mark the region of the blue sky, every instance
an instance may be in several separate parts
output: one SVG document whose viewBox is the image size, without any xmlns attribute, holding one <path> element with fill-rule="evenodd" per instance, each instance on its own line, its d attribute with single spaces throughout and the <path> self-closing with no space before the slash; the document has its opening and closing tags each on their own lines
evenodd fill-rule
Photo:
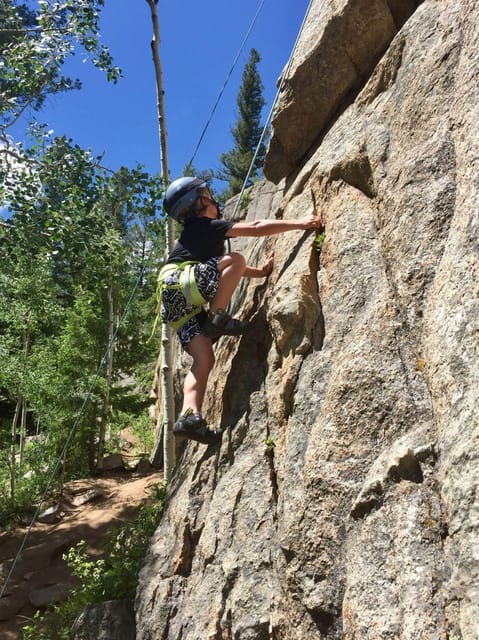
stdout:
<svg viewBox="0 0 479 640">
<path fill-rule="evenodd" d="M 85 62 L 82 55 L 76 55 L 66 69 L 67 73 L 82 80 L 84 89 L 49 98 L 38 119 L 46 123 L 59 135 L 67 135 L 82 147 L 90 148 L 95 155 L 104 154 L 103 164 L 113 170 L 122 165 L 131 166 L 140 163 L 153 173 L 160 172 L 160 165 L 154 72 L 150 46 L 152 30 L 149 5 L 144 0 L 106 0 L 101 19 L 102 40 L 109 47 L 116 64 L 122 68 L 125 77 L 116 84 L 108 83 L 104 75 Z M 159 0 L 161 39 L 160 52 L 164 77 L 170 170 L 173 178 L 180 176 L 184 165 L 190 160 L 199 137 L 251 22 L 260 4 L 260 0 Z M 267 103 L 264 110 L 265 119 L 277 91 L 277 79 L 288 60 L 308 5 L 308 0 L 266 0 L 258 19 L 230 80 L 194 162 L 198 169 L 219 168 L 219 155 L 234 146 L 230 130 L 237 120 L 236 100 L 244 67 L 252 47 L 258 50 L 262 58 L 259 68 Z"/>
</svg>

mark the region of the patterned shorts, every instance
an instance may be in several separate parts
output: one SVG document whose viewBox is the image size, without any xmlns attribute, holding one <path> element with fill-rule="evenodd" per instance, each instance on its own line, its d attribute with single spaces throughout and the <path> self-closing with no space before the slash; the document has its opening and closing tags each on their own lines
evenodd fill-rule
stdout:
<svg viewBox="0 0 479 640">
<path fill-rule="evenodd" d="M 196 307 L 188 305 L 181 289 L 168 289 L 165 287 L 162 291 L 161 317 L 163 322 L 173 322 L 191 313 Z M 221 257 L 214 257 L 203 263 L 196 264 L 194 268 L 196 283 L 201 294 L 206 300 L 211 301 L 215 294 L 218 287 L 219 279 L 218 261 Z M 206 317 L 206 312 L 204 310 L 189 320 L 179 329 L 178 334 L 182 347 L 186 350 L 189 342 L 197 335 L 201 334 L 201 325 Z M 179 283 L 180 271 L 175 271 L 165 281 L 165 285 L 175 285 Z"/>
</svg>

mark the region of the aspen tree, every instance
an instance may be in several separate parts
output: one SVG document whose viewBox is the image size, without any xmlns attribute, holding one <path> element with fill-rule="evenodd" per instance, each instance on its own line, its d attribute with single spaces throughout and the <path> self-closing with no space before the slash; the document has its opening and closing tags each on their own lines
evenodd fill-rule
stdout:
<svg viewBox="0 0 479 640">
<path fill-rule="evenodd" d="M 164 474 L 166 481 L 170 479 L 175 463 L 175 447 L 172 434 L 172 428 L 174 420 L 173 363 L 173 343 L 174 333 L 170 326 L 164 325 L 162 329 L 162 345 L 158 367 L 161 372 L 160 382 L 161 382 L 163 446 L 163 454 Z M 151 45 L 156 81 L 158 122 L 160 142 L 161 164 L 162 173 L 165 183 L 169 181 L 170 172 L 169 171 L 163 78 L 159 49 L 160 43 L 160 29 L 158 11 L 158 0 L 145 0 L 150 7 L 153 30 Z M 167 221 L 166 246 L 166 253 L 168 256 L 173 247 L 174 237 L 173 222 L 169 217 Z M 153 466 L 159 460 L 159 441 L 158 439 L 152 457 Z M 157 432 L 161 430 L 158 425 Z"/>
</svg>

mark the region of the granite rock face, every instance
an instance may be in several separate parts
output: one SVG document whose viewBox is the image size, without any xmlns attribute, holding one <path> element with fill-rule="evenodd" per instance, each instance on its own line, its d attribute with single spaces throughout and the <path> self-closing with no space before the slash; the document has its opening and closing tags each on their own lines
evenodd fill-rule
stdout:
<svg viewBox="0 0 479 640">
<path fill-rule="evenodd" d="M 254 263 L 274 247 L 275 267 L 270 279 L 242 283 L 233 303 L 235 315 L 254 319 L 255 332 L 240 339 L 222 338 L 216 346 L 216 363 L 204 409 L 211 424 L 228 427 L 220 447 L 189 443 L 179 458 L 163 519 L 154 536 L 142 570 L 135 606 L 137 640 L 174 640 L 453 639 L 479 639 L 479 279 L 479 150 L 479 3 L 475 0 L 432 0 L 404 2 L 315 1 L 287 84 L 290 94 L 276 115 L 267 166 L 278 186 L 266 181 L 253 189 L 245 216 L 299 218 L 315 206 L 327 225 L 321 250 L 311 233 L 300 231 L 232 246 Z M 363 49 L 348 54 L 362 69 L 334 101 L 328 94 L 340 91 L 333 72 L 326 90 L 306 84 L 300 77 L 304 66 L 332 65 L 330 45 L 347 35 L 344 51 L 350 42 Z M 360 21 L 366 9 L 382 19 Z"/>
<path fill-rule="evenodd" d="M 351 104 L 398 31 L 423 0 L 338 0 L 322 2 L 316 0 L 311 3 L 308 15 L 293 55 L 280 80 L 279 106 L 273 118 L 273 135 L 264 168 L 265 176 L 277 184 L 285 175 L 297 170 L 305 155 L 318 146 L 318 140 L 347 106 Z"/>
</svg>

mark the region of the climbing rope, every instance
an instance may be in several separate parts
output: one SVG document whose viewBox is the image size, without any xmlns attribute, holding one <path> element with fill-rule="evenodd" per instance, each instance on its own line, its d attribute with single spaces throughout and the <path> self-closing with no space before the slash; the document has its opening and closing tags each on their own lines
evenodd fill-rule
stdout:
<svg viewBox="0 0 479 640">
<path fill-rule="evenodd" d="M 227 75 L 223 85 L 215 102 L 200 136 L 192 156 L 187 166 L 192 166 L 197 153 L 207 130 L 210 124 L 217 107 L 221 99 L 226 87 L 240 57 L 246 43 L 266 0 L 261 0 L 255 15 L 252 20 L 231 67 Z"/>
<path fill-rule="evenodd" d="M 30 522 L 19 549 L 13 561 L 0 594 L 0 600 L 2 599 L 24 548 L 30 535 L 33 526 L 37 518 L 49 492 L 58 471 L 67 452 L 77 427 L 90 400 L 99 378 L 101 371 L 106 363 L 110 351 L 114 344 L 121 326 L 127 314 L 147 267 L 146 260 L 135 283 L 122 315 L 114 332 L 110 340 L 104 355 L 98 367 L 93 380 L 87 392 L 81 407 L 67 437 L 63 448 L 54 465 L 39 503 Z"/>
<path fill-rule="evenodd" d="M 292 51 L 284 72 L 283 72 L 279 86 L 275 97 L 263 128 L 247 173 L 243 183 L 242 188 L 237 198 L 231 218 L 231 220 L 234 220 L 241 204 L 244 193 L 259 152 L 260 147 L 266 134 L 268 128 L 278 101 L 291 68 L 296 48 L 298 43 L 311 8 L 313 0 L 310 1 L 306 11 L 296 39 L 293 46 Z"/>
</svg>

